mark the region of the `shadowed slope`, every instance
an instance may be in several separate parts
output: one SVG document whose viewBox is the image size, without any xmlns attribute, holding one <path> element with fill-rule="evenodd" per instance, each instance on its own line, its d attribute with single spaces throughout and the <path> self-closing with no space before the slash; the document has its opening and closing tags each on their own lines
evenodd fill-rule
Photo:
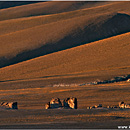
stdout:
<svg viewBox="0 0 130 130">
<path fill-rule="evenodd" d="M 1 43 L 0 54 L 0 67 L 1 67 L 16 63 L 36 57 L 50 53 L 70 48 L 87 43 L 101 39 L 112 36 L 130 31 L 130 16 L 126 14 L 116 13 L 114 14 L 107 14 L 99 15 L 92 17 L 81 16 L 79 17 L 69 19 L 51 23 L 49 24 L 42 25 L 27 29 L 1 36 L 0 39 Z"/>
<path fill-rule="evenodd" d="M 9 8 L 11 7 L 24 5 L 29 4 L 36 3 L 36 1 L 0 1 L 0 9 Z"/>
<path fill-rule="evenodd" d="M 0 20 L 14 19 L 16 18 L 27 17 L 41 15 L 53 14 L 58 13 L 71 11 L 79 9 L 88 8 L 95 6 L 102 5 L 109 3 L 110 2 L 73 2 L 75 1 L 67 2 L 60 2 L 52 1 L 54 2 L 49 1 L 51 2 L 42 2 L 33 4 L 25 5 L 17 7 L 13 7 L 8 9 L 4 9 L 0 10 L 1 15 Z"/>
<path fill-rule="evenodd" d="M 34 59 L 14 65 L 0 69 L 0 77 L 1 81 L 8 80 L 23 79 L 38 78 L 42 77 L 47 76 L 65 75 L 82 73 L 86 73 L 88 72 L 94 74 L 96 71 L 98 74 L 98 76 L 101 75 L 103 76 L 106 70 L 107 77 L 108 76 L 114 74 L 114 70 L 115 72 L 116 70 L 116 75 L 126 74 L 130 74 L 130 67 L 129 69 L 130 61 L 130 57 L 129 53 L 130 47 L 129 40 L 130 42 L 130 33 L 125 33 L 127 34 L 124 34 L 106 39 L 89 44 L 87 44 L 70 49 L 54 53 Z"/>
</svg>

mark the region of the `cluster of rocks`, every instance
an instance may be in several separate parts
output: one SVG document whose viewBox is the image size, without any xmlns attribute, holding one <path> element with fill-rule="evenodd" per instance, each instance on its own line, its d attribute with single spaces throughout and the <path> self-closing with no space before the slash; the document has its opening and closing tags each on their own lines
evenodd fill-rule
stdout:
<svg viewBox="0 0 130 130">
<path fill-rule="evenodd" d="M 103 108 L 102 105 L 103 104 L 98 104 L 100 105 L 96 105 L 91 107 L 87 107 L 87 109 L 99 108 Z"/>
<path fill-rule="evenodd" d="M 77 98 L 73 97 L 69 97 L 69 98 L 64 99 L 62 103 L 61 100 L 58 98 L 52 98 L 51 101 L 46 104 L 45 105 L 45 109 L 52 109 L 59 108 L 72 109 L 77 109 Z"/>
<path fill-rule="evenodd" d="M 17 102 L 1 102 L 1 106 L 3 106 L 7 108 L 14 109 L 18 109 L 17 104 Z"/>
<path fill-rule="evenodd" d="M 58 98 L 52 98 L 51 101 L 46 104 L 45 105 L 45 109 L 53 109 L 57 108 L 68 109 L 77 109 L 77 98 L 73 97 L 69 97 L 69 98 L 64 99 L 62 103 L 61 100 Z M 127 104 L 122 101 L 120 103 L 119 101 L 119 106 L 111 106 L 103 107 L 102 104 L 96 105 L 91 107 L 87 107 L 87 109 L 92 109 L 101 108 L 99 109 L 108 108 L 112 108 L 110 109 L 115 108 L 130 108 L 130 104 Z M 17 104 L 17 102 L 1 102 L 1 103 L 0 105 L 6 107 L 4 108 L 14 109 L 18 109 Z"/>
<path fill-rule="evenodd" d="M 124 76 L 120 76 L 113 78 L 109 80 L 102 80 L 104 81 L 99 80 L 92 82 L 87 83 L 79 84 L 79 86 L 88 85 L 95 85 L 102 84 L 113 83 L 117 82 L 124 81 L 130 82 L 130 75 L 126 75 Z"/>
<path fill-rule="evenodd" d="M 130 108 L 130 104 L 127 104 L 122 101 L 120 103 L 119 101 L 119 106 L 112 106 L 102 107 L 102 104 L 96 105 L 91 107 L 87 107 L 87 109 L 101 108 L 104 109 L 102 108 L 107 108 L 111 109 L 116 108 Z"/>
<path fill-rule="evenodd" d="M 122 101 L 123 102 L 119 102 L 119 108 L 130 108 L 130 104 L 127 104 Z"/>
<path fill-rule="evenodd" d="M 129 81 L 130 75 L 126 75 L 128 76 L 121 76 L 113 78 L 109 80 L 99 81 L 92 82 L 92 84 L 102 84 L 111 83 L 123 81 Z"/>
</svg>

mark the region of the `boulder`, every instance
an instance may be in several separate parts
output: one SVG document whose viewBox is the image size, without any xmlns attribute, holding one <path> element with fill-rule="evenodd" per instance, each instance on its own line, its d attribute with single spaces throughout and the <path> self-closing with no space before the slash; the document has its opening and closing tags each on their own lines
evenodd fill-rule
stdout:
<svg viewBox="0 0 130 130">
<path fill-rule="evenodd" d="M 2 102 L 1 105 L 11 109 L 18 109 L 17 104 L 17 102 Z"/>
<path fill-rule="evenodd" d="M 73 97 L 68 98 L 64 99 L 63 103 L 63 107 L 66 108 L 77 109 L 77 98 Z"/>
<path fill-rule="evenodd" d="M 107 108 L 112 108 L 109 106 L 107 106 Z"/>
<path fill-rule="evenodd" d="M 125 104 L 122 100 L 120 103 L 119 101 L 119 108 L 125 108 Z"/>
<path fill-rule="evenodd" d="M 91 109 L 91 107 L 87 107 L 87 109 Z"/>
<path fill-rule="evenodd" d="M 48 104 L 45 104 L 45 109 L 50 109 L 50 102 L 46 103 Z"/>
<path fill-rule="evenodd" d="M 130 108 L 130 104 L 125 104 L 125 108 Z"/>
<path fill-rule="evenodd" d="M 96 106 L 95 104 L 95 108 L 98 108 L 97 104 Z"/>
<path fill-rule="evenodd" d="M 95 106 L 92 106 L 92 108 L 95 108 Z"/>
<path fill-rule="evenodd" d="M 17 102 L 9 102 L 8 104 L 9 108 L 14 109 L 18 109 L 17 106 Z"/>
<path fill-rule="evenodd" d="M 130 82 L 130 79 L 128 79 L 127 82 Z"/>
<path fill-rule="evenodd" d="M 59 98 L 52 98 L 52 100 L 50 102 L 50 108 L 57 108 L 62 107 L 62 104 Z"/>
<path fill-rule="evenodd" d="M 102 107 L 102 104 L 99 104 L 98 107 Z"/>
</svg>

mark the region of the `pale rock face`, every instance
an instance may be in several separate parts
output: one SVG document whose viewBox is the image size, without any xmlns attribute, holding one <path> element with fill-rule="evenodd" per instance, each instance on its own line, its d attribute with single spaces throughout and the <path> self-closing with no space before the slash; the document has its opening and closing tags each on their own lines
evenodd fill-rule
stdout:
<svg viewBox="0 0 130 130">
<path fill-rule="evenodd" d="M 9 102 L 8 104 L 9 108 L 16 109 L 17 109 L 17 102 Z"/>
<path fill-rule="evenodd" d="M 128 79 L 127 82 L 130 82 L 130 79 Z"/>
<path fill-rule="evenodd" d="M 71 97 L 66 99 L 63 101 L 63 105 L 66 109 L 67 108 L 77 109 L 77 98 Z"/>
<path fill-rule="evenodd" d="M 48 104 L 45 104 L 45 109 L 50 109 L 50 102 L 46 103 Z"/>
</svg>

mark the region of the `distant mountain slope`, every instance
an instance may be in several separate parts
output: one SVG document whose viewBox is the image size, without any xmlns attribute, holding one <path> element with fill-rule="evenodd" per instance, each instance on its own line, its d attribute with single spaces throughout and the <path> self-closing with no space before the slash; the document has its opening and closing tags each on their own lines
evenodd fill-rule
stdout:
<svg viewBox="0 0 130 130">
<path fill-rule="evenodd" d="M 4 35 L 3 34 L 0 38 L 1 43 L 0 54 L 0 67 L 2 67 L 16 63 L 26 60 L 27 60 L 40 56 L 58 51 L 77 46 L 87 43 L 113 36 L 130 31 L 130 16 L 126 14 L 117 13 L 111 14 L 105 14 L 97 15 L 93 17 L 86 17 L 85 15 L 65 20 L 61 20 L 56 22 L 48 23 L 50 24 L 45 24 L 31 28 L 18 31 Z"/>
<path fill-rule="evenodd" d="M 128 11 L 127 6 L 129 6 L 130 2 L 129 3 L 113 2 L 112 3 L 105 6 L 99 6 L 88 9 L 89 8 L 80 10 L 66 12 L 62 13 L 48 15 L 44 15 L 29 17 L 20 18 L 2 21 L 0 21 L 0 35 L 1 35 L 14 32 L 17 31 L 29 28 L 36 26 L 42 25 L 43 24 L 47 24 L 52 22 L 56 22 L 60 20 L 64 20 L 73 18 L 83 16 L 85 15 L 87 17 L 96 16 L 96 15 L 108 13 L 108 10 L 112 5 L 114 9 L 109 10 L 109 13 L 113 13 L 124 10 L 124 11 Z M 92 3 L 93 6 L 95 2 L 93 3 L 92 1 L 93 5 Z M 62 3 L 63 5 L 66 3 Z M 100 5 L 102 2 L 100 3 L 99 1 Z M 126 8 L 123 7 L 126 6 Z M 104 10 L 104 12 L 101 11 Z M 88 5 L 90 4 L 85 4 Z M 70 4 L 72 4 L 71 2 Z"/>
<path fill-rule="evenodd" d="M 0 9 L 8 8 L 18 6 L 29 4 L 36 3 L 36 1 L 0 1 Z"/>
<path fill-rule="evenodd" d="M 130 47 L 130 33 L 120 35 L 116 36 L 102 40 L 94 42 L 90 44 L 87 44 L 73 48 L 66 50 L 54 53 L 30 60 L 6 67 L 0 69 L 0 80 L 2 81 L 7 80 L 26 79 L 37 78 L 41 78 L 47 76 L 55 77 L 56 76 L 61 75 L 67 76 L 72 74 L 75 75 L 81 73 L 89 73 L 94 75 L 95 71 L 99 75 L 106 73 L 107 76 L 114 74 L 115 70 L 117 75 L 126 74 L 130 73 L 130 57 L 129 53 Z"/>
<path fill-rule="evenodd" d="M 89 2 L 78 2 L 72 1 L 64 2 L 52 1 L 54 2 L 48 1 L 50 2 L 41 2 L 33 4 L 31 4 L 20 6 L 4 9 L 0 10 L 1 18 L 0 16 L 0 21 L 3 20 L 19 18 L 24 17 L 28 17 L 42 15 L 54 14 L 58 13 L 71 11 L 80 9 L 93 7 L 96 6 L 103 5 L 111 2 L 93 2 L 95 1 Z"/>
</svg>

